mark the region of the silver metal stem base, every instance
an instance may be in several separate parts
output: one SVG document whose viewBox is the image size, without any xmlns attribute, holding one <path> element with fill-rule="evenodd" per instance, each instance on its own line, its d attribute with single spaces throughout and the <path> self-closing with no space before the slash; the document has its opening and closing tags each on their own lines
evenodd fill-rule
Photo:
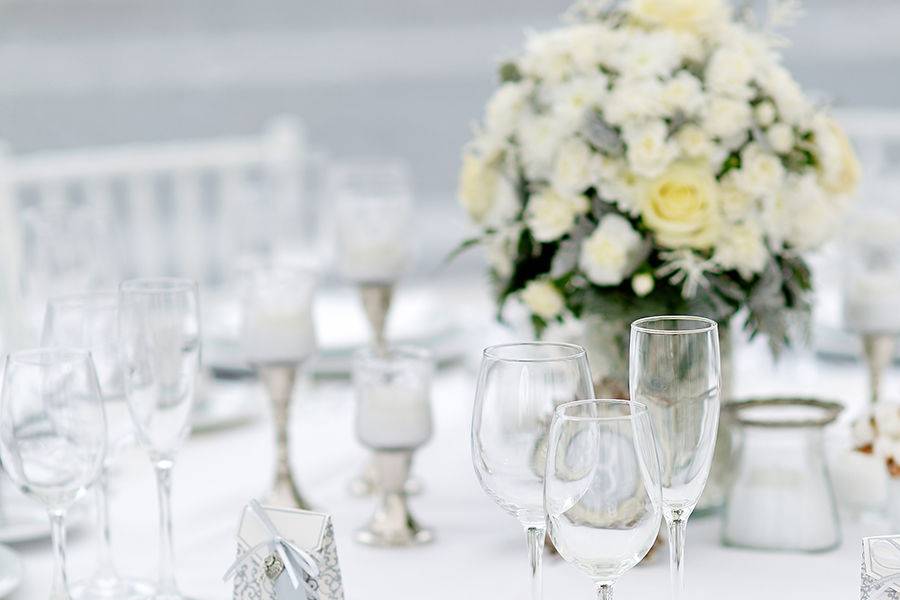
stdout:
<svg viewBox="0 0 900 600">
<path fill-rule="evenodd" d="M 360 498 L 372 496 L 377 493 L 377 471 L 374 458 L 370 458 L 361 472 L 348 482 L 348 491 L 351 496 Z M 423 492 L 424 487 L 420 479 L 411 475 L 404 486 L 404 490 L 407 496 L 416 496 Z"/>
<path fill-rule="evenodd" d="M 289 435 L 288 430 L 290 405 L 299 365 L 295 363 L 280 363 L 276 364 L 256 364 L 256 371 L 268 394 L 271 402 L 273 423 L 275 431 L 276 466 L 273 486 L 265 500 L 267 505 L 310 510 L 311 506 L 302 495 L 291 471 L 289 455 Z"/>
<path fill-rule="evenodd" d="M 878 402 L 880 398 L 880 386 L 883 373 L 892 360 L 896 343 L 896 335 L 889 333 L 863 333 L 862 338 L 864 355 L 868 368 L 870 384 L 870 399 L 873 404 Z"/>
<path fill-rule="evenodd" d="M 377 349 L 384 351 L 387 343 L 385 334 L 387 319 L 392 300 L 394 287 L 393 283 L 360 283 L 360 291 L 362 304 L 373 334 L 373 343 Z"/>
<path fill-rule="evenodd" d="M 409 511 L 406 494 L 404 487 L 408 481 L 413 451 L 409 450 L 375 451 L 373 463 L 377 471 L 376 484 L 379 490 L 379 500 L 375 512 L 367 525 L 356 533 L 356 540 L 367 545 L 390 547 L 405 547 L 432 542 L 434 538 L 432 531 L 421 527 Z"/>
</svg>

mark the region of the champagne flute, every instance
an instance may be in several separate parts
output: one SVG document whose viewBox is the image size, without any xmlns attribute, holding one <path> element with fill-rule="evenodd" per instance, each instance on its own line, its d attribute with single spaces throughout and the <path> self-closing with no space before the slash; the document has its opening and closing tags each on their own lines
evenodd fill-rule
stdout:
<svg viewBox="0 0 900 600">
<path fill-rule="evenodd" d="M 549 425 L 556 407 L 566 402 L 593 397 L 591 374 L 584 349 L 577 345 L 536 342 L 493 346 L 484 350 L 478 381 L 473 415 L 471 439 L 473 464 L 480 484 L 487 494 L 504 510 L 518 519 L 527 533 L 531 571 L 531 600 L 540 600 L 542 594 L 541 563 L 546 531 L 543 490 Z"/>
<path fill-rule="evenodd" d="M 98 533 L 98 553 L 96 570 L 88 580 L 74 584 L 72 591 L 73 596 L 82 600 L 97 599 L 144 598 L 153 594 L 152 586 L 138 579 L 121 577 L 114 566 L 110 532 L 108 500 L 109 489 L 108 484 L 109 468 L 116 450 L 126 443 L 133 430 L 124 399 L 124 385 L 117 352 L 118 296 L 116 292 L 90 292 L 56 297 L 48 301 L 43 324 L 42 345 L 46 347 L 76 347 L 90 350 L 95 367 L 107 418 L 107 458 L 94 488 Z"/>
<path fill-rule="evenodd" d="M 562 557 L 585 573 L 595 582 L 600 600 L 612 600 L 614 582 L 642 560 L 655 542 L 661 522 L 661 488 L 657 448 L 647 407 L 638 403 L 620 400 L 584 400 L 563 404 L 556 409 L 551 425 L 544 486 L 545 502 L 551 539 Z"/>
<path fill-rule="evenodd" d="M 106 451 L 106 423 L 102 399 L 94 366 L 89 353 L 83 350 L 55 348 L 14 352 L 7 357 L 0 403 L 0 458 L 9 476 L 22 492 L 45 506 L 50 518 L 55 565 L 50 594 L 50 600 L 69 600 L 65 555 L 65 518 L 67 510 L 100 475 Z"/>
<path fill-rule="evenodd" d="M 175 581 L 171 511 L 171 474 L 178 450 L 189 434 L 194 400 L 194 386 L 200 362 L 200 326 L 197 283 L 183 278 L 131 279 L 122 283 L 119 289 L 119 338 L 127 401 L 139 442 L 148 453 L 156 472 L 159 500 L 160 550 L 157 598 L 182 600 Z"/>
<path fill-rule="evenodd" d="M 721 382 L 718 328 L 715 322 L 706 318 L 689 316 L 656 316 L 636 320 L 631 326 L 630 353 L 630 398 L 648 406 L 653 421 L 659 446 L 664 515 L 669 533 L 670 567 L 674 600 L 680 600 L 684 593 L 683 562 L 686 524 L 703 491 L 708 477 L 714 451 L 719 415 Z"/>
</svg>

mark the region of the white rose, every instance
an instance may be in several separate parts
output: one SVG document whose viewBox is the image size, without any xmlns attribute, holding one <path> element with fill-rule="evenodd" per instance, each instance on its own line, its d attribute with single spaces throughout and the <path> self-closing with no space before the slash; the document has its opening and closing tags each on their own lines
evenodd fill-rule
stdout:
<svg viewBox="0 0 900 600">
<path fill-rule="evenodd" d="M 669 112 L 673 113 L 679 111 L 689 117 L 697 114 L 703 109 L 705 100 L 700 81 L 687 71 L 680 71 L 664 85 L 662 100 Z"/>
<path fill-rule="evenodd" d="M 752 113 L 749 103 L 718 95 L 714 95 L 711 100 L 707 109 L 706 117 L 703 123 L 703 127 L 711 137 L 725 140 L 746 132 L 752 124 Z"/>
<path fill-rule="evenodd" d="M 779 154 L 787 154 L 792 150 L 795 144 L 795 138 L 793 128 L 789 125 L 780 122 L 771 126 L 766 133 L 767 139 L 773 150 Z"/>
<path fill-rule="evenodd" d="M 738 47 L 724 46 L 715 51 L 711 57 L 705 73 L 706 86 L 715 93 L 744 101 L 749 100 L 755 93 L 749 84 L 753 75 L 753 63 L 747 53 Z"/>
<path fill-rule="evenodd" d="M 519 203 L 514 188 L 493 163 L 485 161 L 481 157 L 467 152 L 463 157 L 463 165 L 459 176 L 458 193 L 461 203 L 475 223 L 493 225 L 513 218 L 518 210 Z"/>
<path fill-rule="evenodd" d="M 532 88 L 531 82 L 513 82 L 504 84 L 498 88 L 486 105 L 485 124 L 488 130 L 500 136 L 507 136 L 513 132 Z"/>
<path fill-rule="evenodd" d="M 643 257 L 644 246 L 642 238 L 634 229 L 629 221 L 620 215 L 608 214 L 602 218 L 599 225 L 589 237 L 584 240 L 579 259 L 579 266 L 589 280 L 598 285 L 618 285 L 631 273 Z"/>
<path fill-rule="evenodd" d="M 682 127 L 675 136 L 682 153 L 691 158 L 707 158 L 711 156 L 714 150 L 712 142 L 703 130 L 695 125 L 689 124 Z"/>
<path fill-rule="evenodd" d="M 638 273 L 632 277 L 631 283 L 633 292 L 639 297 L 644 297 L 651 293 L 655 286 L 655 281 L 651 273 Z"/>
<path fill-rule="evenodd" d="M 583 192 L 588 188 L 596 185 L 598 178 L 600 156 L 593 152 L 585 142 L 578 138 L 571 138 L 562 144 L 557 155 L 551 182 L 553 188 L 565 194 L 575 195 Z"/>
<path fill-rule="evenodd" d="M 631 169 L 635 174 L 647 178 L 653 178 L 660 175 L 678 155 L 678 148 L 676 144 L 668 139 L 668 129 L 663 121 L 652 121 L 637 126 L 627 125 L 623 128 L 623 138 L 627 147 L 626 156 Z"/>
<path fill-rule="evenodd" d="M 664 90 L 662 84 L 656 79 L 630 80 L 619 79 L 616 83 L 606 100 L 603 109 L 604 118 L 609 123 L 615 125 L 623 125 L 629 122 L 664 116 L 666 112 L 665 105 L 662 99 Z"/>
<path fill-rule="evenodd" d="M 544 280 L 533 280 L 527 283 L 521 294 L 521 298 L 532 313 L 548 321 L 560 315 L 565 308 L 565 302 L 563 296 L 559 291 L 551 282 Z"/>
<path fill-rule="evenodd" d="M 821 183 L 829 193 L 840 196 L 850 194 L 856 189 L 860 176 L 860 166 L 852 146 L 843 130 L 833 119 L 823 114 L 818 114 L 813 121 L 813 130 L 817 154 Z"/>
<path fill-rule="evenodd" d="M 635 17 L 649 24 L 663 26 L 678 30 L 697 31 L 703 32 L 712 31 L 721 26 L 727 21 L 728 13 L 726 5 L 720 0 L 630 0 L 626 6 L 628 11 Z"/>
<path fill-rule="evenodd" d="M 525 215 L 525 220 L 535 239 L 542 242 L 550 242 L 558 239 L 568 233 L 574 224 L 576 217 L 586 212 L 589 207 L 588 199 L 583 196 L 563 196 L 551 188 L 547 188 L 542 191 L 532 195 L 527 204 Z"/>
<path fill-rule="evenodd" d="M 770 101 L 766 100 L 757 104 L 754 110 L 754 116 L 757 123 L 763 127 L 767 127 L 773 124 L 776 118 L 776 112 L 775 107 Z"/>
<path fill-rule="evenodd" d="M 725 227 L 716 245 L 713 260 L 724 268 L 737 270 L 740 276 L 746 280 L 750 280 L 756 274 L 762 272 L 769 260 L 769 253 L 764 241 L 762 232 L 759 226 L 751 221 Z"/>
<path fill-rule="evenodd" d="M 560 123 L 551 115 L 541 115 L 525 112 L 520 120 L 516 135 L 518 140 L 523 165 L 527 178 L 532 181 L 548 179 L 551 173 L 555 156 L 560 144 L 569 132 L 560 128 Z"/>
<path fill-rule="evenodd" d="M 900 437 L 900 405 L 888 402 L 875 404 L 874 411 L 875 423 L 879 434 L 895 438 Z"/>
<path fill-rule="evenodd" d="M 734 182 L 742 191 L 754 196 L 760 196 L 779 192 L 784 182 L 785 172 L 783 165 L 778 157 L 765 151 L 757 144 L 748 144 L 741 154 L 741 169 L 733 171 Z"/>
</svg>

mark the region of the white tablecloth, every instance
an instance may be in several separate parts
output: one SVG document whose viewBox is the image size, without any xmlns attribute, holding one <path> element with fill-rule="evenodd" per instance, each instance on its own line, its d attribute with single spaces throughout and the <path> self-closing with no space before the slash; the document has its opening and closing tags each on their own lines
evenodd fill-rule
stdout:
<svg viewBox="0 0 900 600">
<path fill-rule="evenodd" d="M 475 338 L 467 364 L 442 371 L 435 382 L 435 437 L 417 458 L 415 470 L 425 485 L 425 492 L 411 501 L 419 521 L 433 527 L 438 537 L 433 546 L 396 550 L 366 548 L 352 541 L 353 530 L 366 520 L 372 508 L 371 500 L 350 498 L 346 492 L 347 482 L 363 462 L 366 453 L 353 441 L 351 392 L 347 382 L 306 383 L 298 390 L 292 424 L 295 443 L 292 454 L 301 485 L 318 507 L 334 515 L 338 548 L 348 598 L 361 600 L 400 599 L 456 600 L 461 597 L 501 599 L 527 598 L 527 561 L 524 535 L 515 521 L 493 504 L 478 486 L 470 461 L 468 430 L 474 389 L 473 367 L 483 340 Z M 180 454 L 174 472 L 174 519 L 178 578 L 184 591 L 197 598 L 227 598 L 231 590 L 221 576 L 235 554 L 233 536 L 240 510 L 249 498 L 266 490 L 273 455 L 267 416 L 263 415 L 253 423 L 223 431 L 194 435 Z M 724 548 L 718 542 L 719 523 L 713 518 L 691 520 L 688 528 L 686 561 L 689 598 L 700 600 L 779 598 L 844 600 L 858 596 L 860 539 L 864 532 L 858 525 L 845 525 L 844 543 L 835 551 L 811 555 L 763 553 Z M 112 520 L 116 559 L 122 572 L 153 578 L 157 554 L 156 491 L 149 461 L 136 448 L 121 457 L 115 475 Z M 738 389 L 745 393 L 786 391 L 814 393 L 858 403 L 864 395 L 864 377 L 860 367 L 792 361 L 773 371 L 763 351 L 756 349 L 739 357 Z M 25 581 L 12 598 L 30 600 L 46 598 L 51 570 L 50 542 L 40 541 L 17 546 L 25 564 Z M 668 561 L 663 550 L 652 564 L 634 569 L 617 586 L 617 598 L 668 598 Z M 546 598 L 591 598 L 593 593 L 588 579 L 558 558 L 546 559 L 544 587 Z M 90 527 L 73 532 L 69 546 L 70 570 L 73 580 L 86 575 L 94 559 Z M 865 534 L 889 533 L 873 529 Z"/>
</svg>

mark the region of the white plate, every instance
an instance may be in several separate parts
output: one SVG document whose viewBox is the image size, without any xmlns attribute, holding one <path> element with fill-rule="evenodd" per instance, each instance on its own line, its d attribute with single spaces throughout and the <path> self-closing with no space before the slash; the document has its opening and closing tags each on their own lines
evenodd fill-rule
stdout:
<svg viewBox="0 0 900 600">
<path fill-rule="evenodd" d="M 22 578 L 22 567 L 21 562 L 17 554 L 8 547 L 0 545 L 0 598 L 5 598 L 15 590 L 20 585 Z"/>
</svg>

